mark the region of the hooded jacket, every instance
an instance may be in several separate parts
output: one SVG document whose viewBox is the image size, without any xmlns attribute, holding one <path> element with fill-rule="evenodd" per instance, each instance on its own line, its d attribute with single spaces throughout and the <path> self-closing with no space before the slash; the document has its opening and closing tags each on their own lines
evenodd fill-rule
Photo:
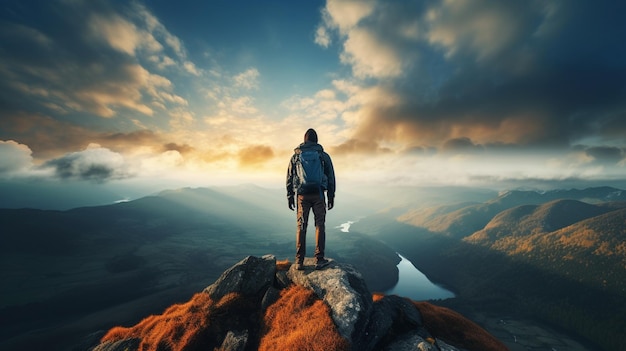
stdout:
<svg viewBox="0 0 626 351">
<path fill-rule="evenodd" d="M 327 187 L 321 190 L 326 190 L 328 198 L 334 198 L 336 186 L 334 170 L 330 156 L 324 151 L 322 145 L 311 141 L 306 141 L 294 149 L 294 154 L 291 158 L 287 172 L 286 183 L 287 197 L 293 197 L 297 192 L 297 187 L 299 183 L 298 176 L 296 172 L 296 164 L 298 161 L 298 156 L 302 151 L 315 150 L 319 152 L 322 158 L 323 164 L 323 171 L 327 178 Z"/>
</svg>

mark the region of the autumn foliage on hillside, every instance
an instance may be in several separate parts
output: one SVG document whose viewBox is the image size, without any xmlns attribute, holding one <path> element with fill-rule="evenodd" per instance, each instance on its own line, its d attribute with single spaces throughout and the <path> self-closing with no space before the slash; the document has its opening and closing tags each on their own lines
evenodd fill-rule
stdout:
<svg viewBox="0 0 626 351">
<path fill-rule="evenodd" d="M 351 342 L 340 335 L 331 315 L 331 308 L 316 295 L 314 291 L 299 285 L 289 285 L 281 290 L 275 301 L 264 310 L 259 296 L 246 296 L 232 292 L 214 301 L 207 292 L 197 293 L 187 302 L 171 306 L 161 314 L 149 316 L 133 327 L 114 327 L 101 339 L 102 343 L 129 341 L 138 342 L 137 351 L 193 351 L 200 350 L 217 351 L 223 349 L 227 332 L 245 330 L 247 336 L 244 342 L 246 350 L 273 351 L 293 350 L 310 351 L 350 351 L 352 346 Z M 495 351 L 506 350 L 505 346 L 477 325 L 451 310 L 422 302 L 412 302 L 422 315 L 424 326 L 435 338 L 440 338 L 456 346 L 473 351 Z M 379 303 L 384 295 L 374 293 L 373 300 L 374 304 Z M 408 330 L 389 330 L 391 336 Z M 285 269 L 289 267 L 289 262 L 281 262 L 281 268 Z M 432 343 L 434 339 L 426 339 Z"/>
<path fill-rule="evenodd" d="M 160 351 L 211 350 L 220 346 L 219 342 L 223 339 L 228 327 L 225 322 L 230 319 L 241 316 L 250 315 L 246 308 L 249 304 L 239 295 L 235 293 L 228 294 L 216 302 L 209 298 L 208 293 L 196 293 L 188 302 L 171 306 L 162 314 L 149 316 L 133 327 L 114 327 L 102 338 L 101 342 L 114 341 L 125 339 L 136 338 L 142 339 L 138 351 Z M 228 315 L 232 318 L 223 318 Z"/>
<path fill-rule="evenodd" d="M 330 315 L 330 308 L 310 290 L 298 285 L 294 285 L 282 291 L 279 300 L 269 307 L 265 313 L 263 335 L 259 347 L 260 351 L 281 350 L 324 351 L 331 350 L 342 351 L 351 349 L 348 341 L 340 336 Z"/>
<path fill-rule="evenodd" d="M 453 345 L 475 351 L 479 350 L 484 351 L 505 351 L 509 349 L 506 346 L 479 326 L 456 312 L 452 310 L 425 302 L 414 302 L 413 303 L 418 309 L 422 315 L 424 326 L 434 337 L 439 338 Z"/>
<path fill-rule="evenodd" d="M 292 264 L 291 263 L 288 259 L 284 260 L 277 260 L 276 263 L 276 269 L 279 271 L 286 271 L 290 268 Z"/>
<path fill-rule="evenodd" d="M 350 343 L 340 336 L 330 315 L 330 308 L 310 290 L 296 285 L 282 291 L 279 299 L 268 308 L 260 324 L 261 317 L 250 309 L 251 302 L 235 293 L 228 294 L 215 303 L 207 293 L 197 293 L 188 302 L 171 306 L 163 314 L 149 316 L 133 327 L 114 327 L 102 338 L 101 342 L 111 342 L 119 340 L 137 338 L 141 340 L 138 351 L 165 351 L 218 350 L 226 333 L 232 325 L 238 323 L 237 319 L 248 318 L 247 325 L 263 325 L 259 349 L 264 351 L 277 350 L 302 350 L 307 351 L 350 350 Z"/>
</svg>

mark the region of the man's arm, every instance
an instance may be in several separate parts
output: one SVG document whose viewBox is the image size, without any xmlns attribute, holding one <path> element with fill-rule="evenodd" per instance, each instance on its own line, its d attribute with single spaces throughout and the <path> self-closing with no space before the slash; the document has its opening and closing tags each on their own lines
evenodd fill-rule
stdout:
<svg viewBox="0 0 626 351">
<path fill-rule="evenodd" d="M 329 201 L 335 197 L 336 183 L 334 168 L 330 156 L 326 153 L 324 153 L 325 162 L 324 163 L 324 171 L 328 181 L 327 194 Z"/>
<path fill-rule="evenodd" d="M 288 205 L 289 209 L 294 210 L 295 208 L 295 204 L 294 195 L 295 197 L 294 188 L 294 163 L 293 156 L 290 160 L 288 167 L 286 179 L 286 188 L 288 201 Z"/>
</svg>

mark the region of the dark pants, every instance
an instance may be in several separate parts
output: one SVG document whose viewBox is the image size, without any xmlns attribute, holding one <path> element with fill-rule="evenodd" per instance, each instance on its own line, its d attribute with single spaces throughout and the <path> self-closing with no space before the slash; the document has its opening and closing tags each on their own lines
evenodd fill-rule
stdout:
<svg viewBox="0 0 626 351">
<path fill-rule="evenodd" d="M 296 260 L 298 262 L 302 262 L 306 255 L 306 234 L 310 210 L 313 209 L 316 231 L 316 240 L 315 255 L 316 259 L 320 259 L 324 258 L 325 244 L 325 222 L 326 210 L 325 197 L 321 194 L 314 193 L 314 194 L 297 195 L 297 223 Z"/>
</svg>

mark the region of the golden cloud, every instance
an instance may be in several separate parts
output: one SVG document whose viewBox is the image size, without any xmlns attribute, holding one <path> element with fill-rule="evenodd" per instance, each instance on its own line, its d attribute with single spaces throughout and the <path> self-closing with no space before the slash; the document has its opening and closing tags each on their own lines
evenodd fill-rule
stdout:
<svg viewBox="0 0 626 351">
<path fill-rule="evenodd" d="M 272 148 L 268 146 L 264 145 L 254 145 L 241 149 L 238 154 L 239 162 L 240 166 L 247 167 L 253 167 L 258 166 L 270 160 L 274 157 L 274 152 Z"/>
<path fill-rule="evenodd" d="M 351 139 L 335 147 L 331 148 L 331 153 L 339 155 L 354 153 L 387 153 L 392 151 L 388 148 L 380 147 L 376 141 L 370 140 L 365 140 Z"/>
</svg>

